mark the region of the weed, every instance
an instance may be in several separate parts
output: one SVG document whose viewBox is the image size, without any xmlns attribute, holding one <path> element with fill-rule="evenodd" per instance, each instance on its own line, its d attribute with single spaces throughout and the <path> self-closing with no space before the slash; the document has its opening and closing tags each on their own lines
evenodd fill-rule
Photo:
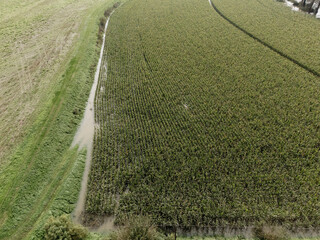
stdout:
<svg viewBox="0 0 320 240">
<path fill-rule="evenodd" d="M 45 239 L 48 240 L 64 239 L 69 240 L 81 240 L 85 238 L 88 234 L 87 230 L 82 227 L 83 226 L 73 224 L 71 221 L 70 217 L 66 215 L 62 215 L 62 216 L 56 218 L 52 217 L 48 220 L 48 222 L 45 226 Z"/>
<path fill-rule="evenodd" d="M 121 227 L 118 231 L 114 232 L 111 236 L 111 240 L 161 240 L 165 238 L 164 235 L 160 234 L 157 230 L 155 226 L 151 223 L 150 219 L 149 219 L 145 217 L 137 216 L 133 218 L 131 218 L 126 222 L 125 226 Z"/>
<path fill-rule="evenodd" d="M 253 229 L 254 237 L 260 240 L 287 240 L 289 239 L 289 235 L 287 230 L 283 227 L 279 226 L 258 226 Z"/>
</svg>

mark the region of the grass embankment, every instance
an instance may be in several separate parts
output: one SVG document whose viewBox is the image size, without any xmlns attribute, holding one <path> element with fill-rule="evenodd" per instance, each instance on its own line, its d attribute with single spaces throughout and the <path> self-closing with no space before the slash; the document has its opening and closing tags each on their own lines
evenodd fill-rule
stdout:
<svg viewBox="0 0 320 240">
<path fill-rule="evenodd" d="M 38 229 L 50 214 L 70 213 L 77 199 L 84 165 L 83 154 L 78 156 L 76 150 L 69 150 L 75 132 L 82 117 L 81 113 L 85 106 L 91 86 L 98 57 L 97 37 L 99 18 L 103 16 L 103 12 L 115 1 L 91 1 L 60 1 L 42 2 L 26 1 L 24 8 L 26 20 L 22 22 L 21 29 L 16 29 L 26 34 L 41 35 L 36 41 L 41 45 L 41 40 L 45 41 L 43 47 L 52 48 L 50 40 L 64 36 L 62 41 L 72 42 L 64 46 L 66 53 L 59 52 L 48 56 L 52 64 L 37 66 L 35 72 L 40 71 L 44 73 L 39 77 L 38 84 L 34 84 L 27 92 L 22 95 L 12 93 L 19 93 L 19 81 L 12 86 L 4 84 L 8 79 L 14 83 L 14 78 L 10 79 L 5 78 L 1 83 L 1 91 L 6 91 L 12 98 L 4 112 L 2 119 L 8 118 L 8 123 L 1 122 L 1 134 L 9 141 L 12 128 L 19 133 L 18 140 L 12 143 L 22 142 L 7 159 L 6 163 L 2 162 L 0 173 L 0 239 L 21 239 L 33 236 L 32 230 Z M 16 115 L 11 115 L 10 108 L 14 108 L 19 112 L 23 107 L 27 107 L 29 101 L 40 110 L 31 109 L 32 114 L 25 117 L 26 121 L 24 125 L 26 135 L 21 142 L 20 135 L 22 131 L 16 126 Z M 10 26 L 10 21 L 20 17 L 22 13 L 18 7 L 14 12 L 8 2 L 0 2 L 8 14 L 0 21 Z M 12 60 L 19 57 L 10 52 L 10 41 L 5 41 L 6 45 L 0 46 L 8 52 L 4 59 L 2 55 L 1 68 Z M 74 33 L 77 37 L 71 41 L 70 36 L 63 34 L 66 29 Z M 26 51 L 33 52 L 32 43 L 36 40 L 32 38 L 26 47 Z M 30 29 L 24 30 L 30 17 Z M 0 74 L 15 70 L 8 65 L 8 69 Z M 2 33 L 8 31 L 9 28 L 1 28 Z M 12 41 L 21 36 L 12 35 Z M 39 21 L 39 15 L 44 14 L 43 20 Z M 39 58 L 40 64 L 47 60 Z M 21 77 L 22 82 L 29 79 Z M 1 143 L 2 150 L 7 148 Z M 8 100 L 3 96 L 2 102 Z M 45 102 L 39 105 L 40 100 Z M 62 18 L 58 22 L 56 18 Z M 30 64 L 26 60 L 24 64 Z M 17 27 L 21 27 L 17 22 Z M 31 118 L 33 122 L 29 124 Z"/>
<path fill-rule="evenodd" d="M 103 69 L 98 87 L 96 107 L 96 118 L 100 127 L 95 139 L 92 167 L 88 186 L 87 213 L 97 216 L 115 214 L 116 222 L 121 222 L 128 214 L 149 214 L 157 225 L 190 226 L 247 226 L 262 222 L 304 227 L 319 226 L 320 216 L 318 209 L 320 201 L 319 124 L 320 107 L 319 102 L 319 78 L 262 44 L 232 25 L 214 11 L 207 1 L 179 0 L 175 1 L 165 0 L 131 0 L 112 16 L 107 34 L 106 50 L 107 72 Z M 240 2 L 229 6 L 236 12 Z M 241 14 L 242 17 L 250 21 L 251 15 Z M 288 31 L 296 30 L 293 25 Z M 266 27 L 265 32 L 273 31 Z"/>
</svg>

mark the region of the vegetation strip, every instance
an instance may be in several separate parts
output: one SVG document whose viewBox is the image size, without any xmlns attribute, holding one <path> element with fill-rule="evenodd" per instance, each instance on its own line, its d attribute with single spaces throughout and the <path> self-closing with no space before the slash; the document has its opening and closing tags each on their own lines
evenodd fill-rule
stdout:
<svg viewBox="0 0 320 240">
<path fill-rule="evenodd" d="M 105 11 L 105 16 L 107 12 L 108 14 L 107 19 L 101 18 L 100 20 L 100 24 L 104 23 L 103 33 L 101 48 L 99 58 L 94 77 L 94 81 L 92 86 L 87 104 L 84 115 L 79 128 L 72 143 L 72 147 L 78 144 L 80 145 L 79 149 L 85 146 L 87 151 L 86 164 L 82 182 L 78 201 L 76 207 L 74 211 L 73 217 L 76 222 L 80 223 L 82 222 L 81 218 L 83 215 L 86 195 L 87 191 L 88 175 L 90 171 L 91 161 L 92 157 L 93 141 L 95 129 L 95 120 L 94 118 L 95 114 L 94 103 L 96 90 L 97 92 L 98 81 L 100 73 L 101 64 L 104 51 L 106 33 L 111 15 L 113 14 L 115 8 L 121 5 L 117 3 L 111 8 Z"/>
<path fill-rule="evenodd" d="M 221 17 L 227 21 L 232 25 L 247 35 L 265 46 L 271 50 L 275 52 L 281 56 L 292 62 L 300 67 L 304 69 L 310 73 L 318 77 L 320 77 L 320 73 L 307 66 L 306 65 L 301 63 L 295 59 L 294 59 L 281 51 L 275 48 L 269 44 L 255 36 L 231 20 L 220 11 L 215 5 L 212 0 L 209 0 L 209 2 L 214 9 Z"/>
</svg>

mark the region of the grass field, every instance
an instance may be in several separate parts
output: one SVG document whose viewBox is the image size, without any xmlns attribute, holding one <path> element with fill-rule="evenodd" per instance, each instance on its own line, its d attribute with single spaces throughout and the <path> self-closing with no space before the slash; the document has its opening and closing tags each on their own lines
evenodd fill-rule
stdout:
<svg viewBox="0 0 320 240">
<path fill-rule="evenodd" d="M 13 147 L 20 143 L 33 122 L 37 117 L 48 100 L 54 98 L 55 91 L 62 86 L 61 76 L 66 69 L 69 61 L 74 56 L 76 44 L 82 38 L 80 26 L 83 25 L 83 19 L 87 17 L 88 11 L 97 4 L 101 4 L 102 1 L 83 0 L 79 1 L 69 0 L 45 1 L 47 0 L 9 0 L 0 2 L 1 15 L 0 18 L 0 136 L 0 166 L 8 162 L 8 155 L 13 152 Z"/>
<path fill-rule="evenodd" d="M 84 165 L 84 153 L 79 154 L 75 149 L 69 150 L 76 130 L 82 117 L 82 113 L 89 94 L 98 57 L 99 48 L 97 44 L 99 25 L 99 18 L 103 16 L 103 12 L 115 1 L 93 1 L 89 0 L 73 1 L 60 0 L 56 1 L 23 1 L 0 1 L 1 14 L 0 35 L 0 72 L 1 76 L 0 89 L 1 93 L 0 104 L 1 108 L 0 123 L 1 128 L 0 151 L 0 239 L 41 239 L 42 231 L 41 227 L 49 216 L 72 212 L 78 197 Z M 24 47 L 16 47 L 18 43 L 23 43 Z"/>
<path fill-rule="evenodd" d="M 320 111 L 319 98 L 319 78 L 296 62 L 316 71 L 320 70 L 317 62 L 318 42 L 308 47 L 308 53 L 302 47 L 294 52 L 286 51 L 288 43 L 284 39 L 286 32 L 274 26 L 283 22 L 283 18 L 274 18 L 270 24 L 267 20 L 261 29 L 259 16 L 253 15 L 249 24 L 252 15 L 230 14 L 230 19 L 247 31 L 252 31 L 251 35 L 241 30 L 217 13 L 207 1 L 179 0 L 174 1 L 130 0 L 112 16 L 108 30 L 104 61 L 96 98 L 96 120 L 98 124 L 94 147 L 94 153 L 88 188 L 86 208 L 88 218 L 115 214 L 117 224 L 130 214 L 149 214 L 158 225 L 183 226 L 244 226 L 264 221 L 270 224 L 284 224 L 303 227 L 319 226 L 320 214 L 318 210 L 320 205 L 319 122 Z M 238 4 L 242 10 L 245 1 L 211 1 L 227 12 L 236 11 Z M 315 24 L 315 20 L 301 15 L 290 14 L 285 7 L 278 11 L 294 22 L 296 17 L 304 20 L 306 25 Z M 288 24 L 283 27 L 289 32 L 294 31 L 298 39 L 310 29 Z M 272 7 L 278 3 L 266 2 Z M 273 39 L 270 35 L 272 31 L 276 32 Z"/>
</svg>

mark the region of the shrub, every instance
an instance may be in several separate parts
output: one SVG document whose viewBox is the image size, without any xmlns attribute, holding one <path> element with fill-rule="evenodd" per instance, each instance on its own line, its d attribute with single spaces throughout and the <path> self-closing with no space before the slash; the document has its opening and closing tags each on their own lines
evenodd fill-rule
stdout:
<svg viewBox="0 0 320 240">
<path fill-rule="evenodd" d="M 106 18 L 105 17 L 101 17 L 100 19 L 99 26 L 98 38 L 97 43 L 99 46 L 102 43 L 104 31 L 105 26 L 106 22 Z"/>
<path fill-rule="evenodd" d="M 79 225 L 76 225 L 72 223 L 70 217 L 66 215 L 63 215 L 56 218 L 52 217 L 50 218 L 45 226 L 45 239 L 50 240 L 62 239 L 69 240 L 80 240 L 85 239 L 88 233 L 86 229 Z"/>
<path fill-rule="evenodd" d="M 77 108 L 76 107 L 73 111 L 74 116 L 75 115 L 79 115 L 81 113 L 81 109 Z"/>
<path fill-rule="evenodd" d="M 120 6 L 120 2 L 118 2 L 114 4 L 113 7 L 114 8 L 116 8 Z"/>
<path fill-rule="evenodd" d="M 147 217 L 136 217 L 129 220 L 128 220 L 126 224 L 121 228 L 117 231 L 115 233 L 111 234 L 111 240 L 158 240 L 165 239 L 165 238 L 162 234 L 158 232 L 156 228 Z"/>
<path fill-rule="evenodd" d="M 280 226 L 258 226 L 253 229 L 253 231 L 254 237 L 261 240 L 285 240 L 289 239 L 288 233 L 286 229 Z"/>
<path fill-rule="evenodd" d="M 99 30 L 103 32 L 104 30 L 104 29 L 106 22 L 106 18 L 105 17 L 101 17 L 100 20 L 99 26 Z"/>
<path fill-rule="evenodd" d="M 112 8 L 108 8 L 110 9 L 105 10 L 104 15 L 107 19 L 111 14 L 112 12 Z"/>
</svg>

